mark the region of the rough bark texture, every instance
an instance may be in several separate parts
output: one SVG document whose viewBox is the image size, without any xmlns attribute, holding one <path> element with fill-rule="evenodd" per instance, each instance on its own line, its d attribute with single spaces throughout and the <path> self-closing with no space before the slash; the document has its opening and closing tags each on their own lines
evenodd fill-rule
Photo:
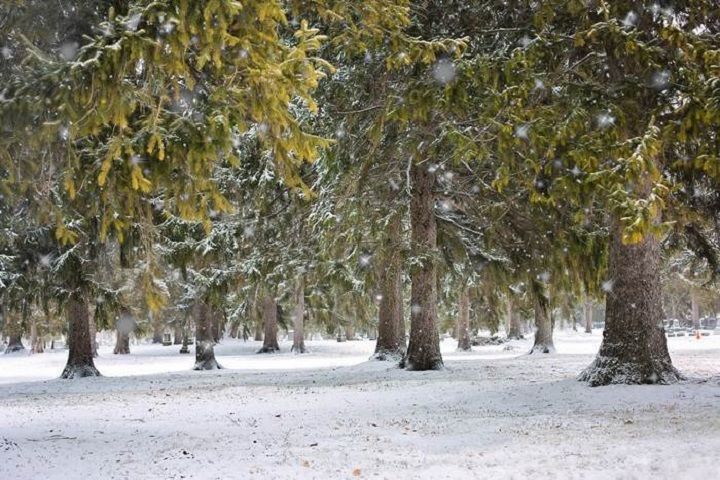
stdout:
<svg viewBox="0 0 720 480">
<path fill-rule="evenodd" d="M 193 370 L 207 370 L 220 369 L 221 367 L 217 362 L 214 353 L 214 346 L 215 342 L 214 335 L 214 314 L 213 310 L 206 302 L 198 300 L 195 304 L 193 310 L 196 328 L 195 351 L 196 361 Z"/>
<path fill-rule="evenodd" d="M 153 334 L 152 343 L 155 344 L 159 344 L 163 343 L 163 336 L 164 330 L 163 325 L 159 324 L 155 324 L 153 330 Z"/>
<path fill-rule="evenodd" d="M 535 334 L 534 345 L 529 353 L 554 353 L 553 332 L 554 323 L 548 309 L 547 301 L 544 299 L 536 298 L 534 305 L 535 323 Z"/>
<path fill-rule="evenodd" d="M 130 334 L 127 332 L 123 332 L 120 330 L 116 330 L 116 343 L 113 352 L 115 354 L 130 354 L 130 348 L 129 344 L 130 340 Z"/>
<path fill-rule="evenodd" d="M 606 294 L 606 320 L 602 343 L 596 359 L 578 378 L 594 386 L 613 384 L 627 384 L 672 383 L 681 377 L 672 364 L 668 351 L 662 320 L 660 273 L 661 251 L 658 239 L 649 234 L 641 243 L 627 245 L 622 243 L 622 227 L 615 221 L 610 247 L 609 276 L 612 282 L 612 289 Z"/>
<path fill-rule="evenodd" d="M 188 354 L 190 353 L 189 346 L 189 339 L 187 334 L 183 332 L 182 339 L 182 343 L 181 347 L 179 351 L 180 354 Z"/>
<path fill-rule="evenodd" d="M 592 333 L 593 319 L 593 306 L 592 302 L 587 301 L 584 305 L 584 313 L 585 329 L 585 333 Z"/>
<path fill-rule="evenodd" d="M 301 274 L 296 281 L 296 284 L 294 294 L 294 304 L 293 319 L 294 325 L 293 344 L 291 351 L 298 353 L 305 353 L 306 351 L 304 340 L 304 316 L 305 312 L 304 293 L 304 281 Z"/>
<path fill-rule="evenodd" d="M 6 354 L 18 351 L 24 350 L 25 348 L 22 342 L 22 334 L 14 334 L 9 336 L 8 344 L 5 350 Z"/>
<path fill-rule="evenodd" d="M 381 300 L 379 305 L 378 324 L 378 334 L 375 351 L 373 358 L 379 360 L 401 360 L 405 350 L 405 336 L 402 289 L 402 257 L 396 251 L 401 241 L 401 218 L 396 218 L 389 223 L 387 228 L 388 238 L 386 260 L 381 268 L 380 279 Z"/>
<path fill-rule="evenodd" d="M 278 328 L 277 321 L 277 304 L 273 296 L 267 293 L 263 298 L 263 314 L 264 334 L 263 347 L 256 353 L 273 353 L 280 350 L 277 337 Z"/>
<path fill-rule="evenodd" d="M 411 320 L 409 345 L 401 366 L 409 370 L 435 370 L 444 367 L 440 351 L 436 309 L 437 304 L 435 253 L 437 245 L 437 234 L 434 208 L 435 198 L 434 189 L 435 175 L 422 165 L 412 165 L 411 170 L 411 200 L 410 211 L 413 248 L 423 255 L 420 265 L 413 269 L 411 275 Z"/>
<path fill-rule="evenodd" d="M 508 314 L 507 323 L 508 327 L 507 332 L 507 339 L 523 339 L 522 326 L 520 318 L 515 308 L 514 302 L 511 299 L 508 303 Z"/>
<path fill-rule="evenodd" d="M 346 340 L 351 341 L 357 340 L 356 339 L 354 326 L 349 323 L 344 326 L 345 336 Z"/>
<path fill-rule="evenodd" d="M 471 351 L 470 326 L 470 308 L 469 293 L 467 287 L 463 287 L 461 291 L 458 306 L 457 332 L 458 338 L 458 350 L 463 351 Z"/>
<path fill-rule="evenodd" d="M 68 342 L 69 350 L 68 361 L 60 378 L 71 379 L 93 376 L 100 376 L 99 372 L 94 365 L 92 348 L 90 336 L 89 321 L 90 313 L 87 299 L 79 293 L 73 293 L 67 301 L 66 309 L 68 324 Z"/>
</svg>

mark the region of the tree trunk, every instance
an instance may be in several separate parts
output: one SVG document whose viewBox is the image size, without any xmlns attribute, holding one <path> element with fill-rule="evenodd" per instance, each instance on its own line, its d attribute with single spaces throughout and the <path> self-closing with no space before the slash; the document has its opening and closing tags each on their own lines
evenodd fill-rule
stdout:
<svg viewBox="0 0 720 480">
<path fill-rule="evenodd" d="M 469 328 L 470 330 L 470 309 L 469 292 L 467 287 L 463 287 L 460 294 L 458 309 L 457 331 L 458 339 L 458 345 L 457 349 L 461 351 L 471 351 L 471 342 Z"/>
<path fill-rule="evenodd" d="M 554 353 L 553 332 L 554 323 L 549 311 L 547 299 L 536 295 L 534 304 L 535 324 L 536 329 L 535 334 L 534 345 L 529 353 Z"/>
<path fill-rule="evenodd" d="M 444 367 L 440 351 L 436 309 L 437 297 L 435 256 L 437 244 L 437 234 L 434 208 L 435 198 L 434 190 L 435 175 L 422 165 L 412 165 L 411 170 L 411 201 L 410 210 L 413 248 L 422 256 L 419 266 L 414 267 L 411 274 L 411 316 L 409 345 L 401 366 L 409 370 L 435 370 Z"/>
<path fill-rule="evenodd" d="M 183 331 L 182 336 L 182 343 L 181 347 L 179 351 L 180 354 L 188 354 L 190 353 L 189 348 L 189 339 L 187 333 Z"/>
<path fill-rule="evenodd" d="M 508 303 L 508 318 L 507 322 L 509 326 L 507 333 L 507 339 L 521 339 L 523 338 L 521 321 L 514 306 L 514 302 L 511 298 Z"/>
<path fill-rule="evenodd" d="M 76 293 L 72 293 L 68 299 L 66 308 L 68 323 L 68 341 L 69 351 L 68 360 L 61 377 L 65 379 L 72 379 L 91 376 L 100 376 L 99 372 L 94 365 L 92 348 L 90 336 L 89 320 L 90 316 L 88 301 L 82 294 Z"/>
<path fill-rule="evenodd" d="M 347 341 L 351 341 L 356 340 L 354 327 L 351 323 L 347 323 L 344 328 L 345 333 L 345 337 Z"/>
<path fill-rule="evenodd" d="M 114 354 L 130 354 L 130 345 L 129 347 L 130 336 L 129 332 L 125 332 L 118 329 L 116 331 L 116 344 L 113 351 Z"/>
<path fill-rule="evenodd" d="M 378 321 L 378 334 L 375 351 L 373 358 L 379 360 L 401 360 L 405 350 L 405 333 L 403 311 L 402 280 L 402 257 L 397 251 L 401 242 L 401 218 L 397 216 L 387 225 L 388 241 L 385 265 L 381 266 L 380 281 L 381 297 L 379 306 Z"/>
<path fill-rule="evenodd" d="M 221 310 L 212 309 L 213 319 L 212 317 L 213 323 L 213 338 L 215 343 L 219 343 L 223 336 L 224 330 L 224 314 Z"/>
<path fill-rule="evenodd" d="M 4 353 L 8 354 L 14 352 L 24 350 L 25 348 L 22 342 L 22 334 L 14 334 L 9 336 L 8 343 Z"/>
<path fill-rule="evenodd" d="M 164 327 L 161 322 L 155 322 L 155 323 L 153 327 L 153 334 L 152 343 L 155 344 L 159 344 L 163 343 L 163 339 Z"/>
<path fill-rule="evenodd" d="M 39 336 L 37 325 L 37 320 L 33 318 L 31 321 L 30 336 L 30 343 L 31 353 L 35 354 L 38 353 L 43 353 L 44 349 L 44 343 L 40 334 Z"/>
<path fill-rule="evenodd" d="M 98 353 L 97 330 L 97 326 L 93 315 L 89 319 L 89 328 L 91 347 L 94 359 L 98 357 Z"/>
<path fill-rule="evenodd" d="M 622 227 L 617 220 L 613 226 L 610 248 L 609 273 L 613 288 L 606 295 L 606 317 L 602 343 L 596 359 L 578 378 L 594 386 L 620 383 L 625 384 L 672 383 L 681 378 L 671 361 L 668 351 L 662 320 L 660 272 L 661 248 L 658 239 L 650 234 L 637 244 L 627 245 L 622 242 Z"/>
<path fill-rule="evenodd" d="M 177 324 L 174 328 L 174 333 L 173 344 L 175 345 L 179 345 L 183 343 L 183 329 L 181 325 Z"/>
<path fill-rule="evenodd" d="M 271 294 L 267 293 L 263 297 L 263 312 L 264 334 L 263 347 L 256 353 L 272 353 L 280 350 L 277 337 L 278 328 L 277 321 L 277 304 L 274 298 Z"/>
<path fill-rule="evenodd" d="M 698 297 L 697 292 L 692 288 L 690 293 L 691 301 L 691 313 L 693 328 L 696 331 L 700 330 L 700 314 Z"/>
<path fill-rule="evenodd" d="M 584 313 L 585 329 L 585 333 L 592 333 L 593 321 L 593 304 L 589 301 L 584 302 Z"/>
<path fill-rule="evenodd" d="M 260 322 L 256 322 L 255 328 L 254 339 L 256 341 L 263 341 L 263 324 Z"/>
<path fill-rule="evenodd" d="M 294 324 L 293 345 L 290 351 L 294 351 L 297 353 L 305 353 L 306 351 L 304 340 L 304 315 L 305 311 L 304 296 L 304 285 L 303 276 L 299 274 L 296 284 L 294 295 L 294 307 L 293 318 Z"/>
<path fill-rule="evenodd" d="M 230 338 L 234 339 L 238 338 L 239 326 L 239 322 L 235 321 L 231 326 L 229 334 Z"/>
<path fill-rule="evenodd" d="M 216 313 L 205 301 L 197 300 L 193 308 L 196 331 L 195 345 L 196 361 L 193 370 L 207 370 L 220 369 L 221 367 L 216 361 L 214 353 L 214 327 L 215 323 L 214 318 Z"/>
</svg>

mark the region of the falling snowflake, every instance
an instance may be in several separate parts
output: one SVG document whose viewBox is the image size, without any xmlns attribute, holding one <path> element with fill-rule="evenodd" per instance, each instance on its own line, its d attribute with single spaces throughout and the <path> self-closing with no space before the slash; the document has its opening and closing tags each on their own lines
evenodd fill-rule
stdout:
<svg viewBox="0 0 720 480">
<path fill-rule="evenodd" d="M 411 313 L 417 315 L 421 313 L 422 311 L 422 307 L 418 304 L 413 304 L 411 307 Z"/>
<path fill-rule="evenodd" d="M 372 260 L 372 256 L 368 254 L 363 254 L 359 256 L 359 260 L 358 261 L 360 266 L 364 268 L 369 266 L 370 265 Z"/>
<path fill-rule="evenodd" d="M 654 73 L 651 80 L 651 86 L 656 89 L 660 90 L 664 90 L 669 86 L 670 82 L 670 73 L 664 70 Z"/>
<path fill-rule="evenodd" d="M 66 42 L 60 46 L 59 50 L 59 54 L 62 59 L 66 61 L 71 61 L 75 59 L 78 53 L 79 48 L 79 44 L 76 42 Z"/>
<path fill-rule="evenodd" d="M 638 19 L 638 15 L 633 11 L 629 11 L 622 21 L 623 26 L 627 28 L 631 28 L 631 27 L 635 26 L 636 23 Z"/>
<path fill-rule="evenodd" d="M 132 32 L 136 31 L 138 27 L 141 20 L 141 14 L 137 13 L 133 15 L 125 22 L 125 26 L 128 31 L 132 31 Z"/>
<path fill-rule="evenodd" d="M 604 129 L 609 127 L 615 124 L 616 118 L 609 113 L 605 112 L 600 114 L 596 117 L 596 121 L 599 128 Z"/>
<path fill-rule="evenodd" d="M 604 292 L 608 293 L 612 291 L 613 290 L 614 282 L 613 280 L 607 280 L 602 283 L 601 288 Z"/>
<path fill-rule="evenodd" d="M 451 82 L 455 79 L 456 73 L 456 66 L 450 59 L 442 58 L 436 62 L 432 69 L 432 75 L 436 82 L 440 83 L 441 85 L 445 85 Z"/>
<path fill-rule="evenodd" d="M 529 125 L 525 124 L 516 127 L 515 132 L 515 136 L 520 139 L 527 140 L 528 138 L 529 129 Z"/>
</svg>

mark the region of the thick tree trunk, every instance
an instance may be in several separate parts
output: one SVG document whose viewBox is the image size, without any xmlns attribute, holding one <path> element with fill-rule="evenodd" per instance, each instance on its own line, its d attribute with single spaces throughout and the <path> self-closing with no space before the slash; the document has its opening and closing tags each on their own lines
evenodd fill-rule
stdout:
<svg viewBox="0 0 720 480">
<path fill-rule="evenodd" d="M 413 269 L 411 275 L 411 316 L 409 345 L 401 366 L 409 370 L 435 370 L 444 367 L 440 351 L 436 309 L 437 297 L 435 256 L 437 244 L 437 234 L 434 208 L 435 198 L 434 189 L 435 175 L 422 165 L 413 165 L 411 169 L 411 201 L 410 210 L 413 248 L 422 255 L 421 264 Z"/>
<path fill-rule="evenodd" d="M 195 345 L 196 361 L 193 370 L 207 370 L 220 369 L 221 367 L 217 362 L 214 353 L 214 346 L 215 342 L 214 335 L 214 318 L 216 313 L 205 301 L 197 300 L 193 308 L 196 331 Z"/>
<path fill-rule="evenodd" d="M 609 263 L 609 277 L 612 282 L 612 289 L 606 294 L 606 319 L 600 351 L 592 364 L 579 376 L 580 380 L 595 386 L 620 383 L 624 384 L 673 383 L 681 377 L 672 364 L 668 351 L 662 320 L 660 273 L 661 249 L 658 239 L 649 234 L 641 243 L 629 245 L 623 244 L 621 224 L 617 221 L 613 224 Z"/>
<path fill-rule="evenodd" d="M 470 309 L 469 292 L 467 287 L 463 287 L 460 294 L 458 309 L 457 329 L 458 341 L 458 345 L 457 349 L 460 351 L 471 351 L 470 324 Z"/>
<path fill-rule="evenodd" d="M 515 308 L 513 300 L 512 299 L 508 301 L 508 314 L 507 325 L 508 323 L 507 338 L 510 339 L 523 339 L 521 320 Z"/>
<path fill-rule="evenodd" d="M 529 353 L 554 353 L 553 332 L 554 323 L 549 311 L 546 298 L 536 298 L 534 303 L 535 325 L 536 329 L 535 334 L 534 345 Z"/>
<path fill-rule="evenodd" d="M 116 332 L 116 343 L 113 352 L 115 354 L 130 354 L 130 336 L 129 332 L 125 332 L 118 329 Z"/>
<path fill-rule="evenodd" d="M 263 314 L 264 334 L 263 347 L 256 353 L 273 353 L 280 350 L 277 337 L 278 328 L 277 321 L 277 304 L 274 298 L 271 294 L 267 293 L 263 297 Z"/>
<path fill-rule="evenodd" d="M 72 293 L 68 299 L 66 308 L 68 323 L 68 341 L 69 351 L 68 360 L 61 377 L 65 379 L 72 379 L 91 376 L 100 376 L 99 372 L 94 365 L 89 324 L 90 315 L 88 301 L 82 294 L 76 293 Z"/>
<path fill-rule="evenodd" d="M 22 333 L 18 334 L 13 334 L 9 336 L 8 343 L 4 353 L 8 354 L 14 352 L 24 350 L 25 348 L 22 342 Z"/>
<path fill-rule="evenodd" d="M 153 332 L 152 343 L 155 344 L 159 344 L 163 343 L 163 339 L 164 327 L 161 323 L 157 323 L 154 325 Z"/>
<path fill-rule="evenodd" d="M 388 239 L 386 258 L 380 274 L 380 286 L 381 296 L 378 317 L 378 334 L 375 351 L 373 358 L 379 360 L 401 360 L 405 350 L 405 336 L 402 288 L 402 258 L 397 251 L 401 241 L 401 219 L 397 217 L 391 220 L 387 227 Z"/>
<path fill-rule="evenodd" d="M 293 319 L 294 325 L 293 344 L 291 351 L 298 353 L 305 353 L 306 351 L 304 340 L 304 316 L 305 312 L 304 295 L 304 283 L 303 276 L 299 274 L 296 284 L 294 294 L 294 306 Z"/>
<path fill-rule="evenodd" d="M 592 333 L 593 321 L 593 303 L 587 300 L 584 304 L 584 315 L 585 329 L 585 333 Z"/>
</svg>

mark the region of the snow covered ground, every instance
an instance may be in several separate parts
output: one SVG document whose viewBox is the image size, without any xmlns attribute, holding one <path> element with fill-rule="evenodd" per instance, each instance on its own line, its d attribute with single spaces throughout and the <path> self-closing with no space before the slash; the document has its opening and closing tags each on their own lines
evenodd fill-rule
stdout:
<svg viewBox="0 0 720 480">
<path fill-rule="evenodd" d="M 404 372 L 387 363 L 366 361 L 373 349 L 373 342 L 308 342 L 310 355 L 290 355 L 287 341 L 281 354 L 256 356 L 257 342 L 226 341 L 216 349 L 223 371 L 191 372 L 192 355 L 178 355 L 178 346 L 134 345 L 131 356 L 113 356 L 110 347 L 102 348 L 97 364 L 104 377 L 74 381 L 57 380 L 67 355 L 62 351 L 30 356 L 24 353 L 0 356 L 0 478 L 116 479 L 240 479 L 261 478 L 374 479 L 537 478 L 579 479 L 716 478 L 720 469 L 720 334 L 698 340 L 686 337 L 668 339 L 674 361 L 689 380 L 673 386 L 614 386 L 591 389 L 573 379 L 591 361 L 602 334 L 556 333 L 557 355 L 525 356 L 531 340 L 513 342 L 511 351 L 500 346 L 476 347 L 469 353 L 454 353 L 455 341 L 443 342 L 446 369 L 438 372 Z"/>
</svg>

